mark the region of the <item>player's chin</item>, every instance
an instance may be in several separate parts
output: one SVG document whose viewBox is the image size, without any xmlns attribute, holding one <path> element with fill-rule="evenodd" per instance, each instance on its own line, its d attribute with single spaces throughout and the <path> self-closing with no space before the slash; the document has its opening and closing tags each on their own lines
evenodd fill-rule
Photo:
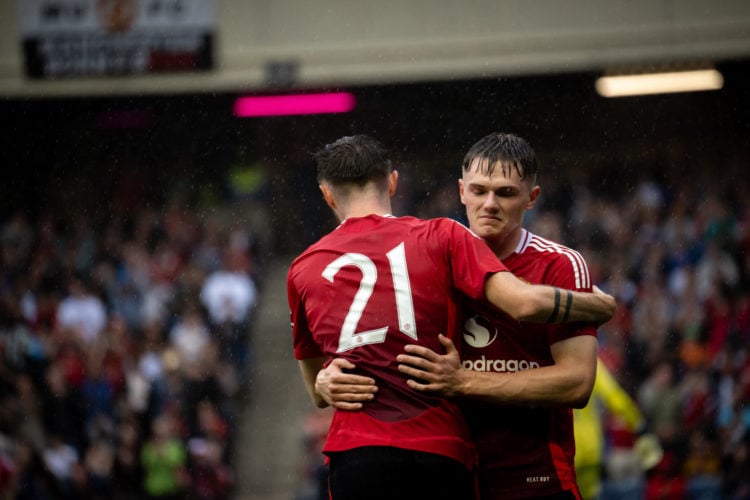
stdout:
<svg viewBox="0 0 750 500">
<path fill-rule="evenodd" d="M 495 237 L 502 233 L 502 227 L 500 223 L 496 221 L 489 221 L 485 220 L 476 225 L 476 229 L 474 231 L 477 235 L 484 239 Z"/>
</svg>

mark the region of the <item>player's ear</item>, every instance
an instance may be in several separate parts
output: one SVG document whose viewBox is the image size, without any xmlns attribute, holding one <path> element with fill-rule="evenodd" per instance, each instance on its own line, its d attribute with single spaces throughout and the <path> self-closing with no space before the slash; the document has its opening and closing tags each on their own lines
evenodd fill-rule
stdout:
<svg viewBox="0 0 750 500">
<path fill-rule="evenodd" d="M 330 186 L 323 184 L 319 184 L 319 188 L 327 205 L 334 211 L 336 210 L 336 203 L 331 190 Z"/>
<path fill-rule="evenodd" d="M 395 194 L 397 186 L 398 180 L 398 173 L 395 169 L 389 174 L 388 183 L 388 188 L 389 196 L 393 196 Z"/>
<path fill-rule="evenodd" d="M 527 205 L 527 210 L 532 208 L 535 204 L 538 198 L 541 191 L 541 187 L 538 185 L 534 185 L 536 186 L 533 186 L 530 192 L 529 202 Z"/>
</svg>

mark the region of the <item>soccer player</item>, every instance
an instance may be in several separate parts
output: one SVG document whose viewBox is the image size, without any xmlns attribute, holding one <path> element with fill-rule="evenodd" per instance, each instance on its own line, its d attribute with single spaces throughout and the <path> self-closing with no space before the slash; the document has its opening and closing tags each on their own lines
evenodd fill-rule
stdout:
<svg viewBox="0 0 750 500">
<path fill-rule="evenodd" d="M 317 375 L 329 360 L 356 365 L 356 373 L 378 384 L 378 396 L 359 411 L 335 411 L 324 450 L 329 462 L 329 487 L 332 499 L 407 498 L 458 499 L 475 497 L 471 470 L 475 462 L 473 445 L 456 402 L 407 385 L 405 376 L 398 372 L 396 358 L 408 343 L 434 351 L 440 349 L 439 332 L 451 339 L 459 330 L 458 300 L 463 294 L 472 301 L 485 300 L 510 314 L 515 321 L 558 322 L 568 320 L 606 322 L 614 312 L 614 299 L 604 293 L 574 293 L 554 287 L 529 285 L 514 277 L 478 237 L 451 219 L 426 220 L 391 216 L 390 198 L 396 191 L 398 177 L 382 144 L 366 135 L 341 138 L 316 153 L 318 180 L 324 199 L 342 224 L 304 251 L 289 267 L 287 285 L 293 332 L 294 353 L 310 396 L 319 407 L 328 405 L 315 386 Z"/>
<path fill-rule="evenodd" d="M 584 407 L 589 398 L 595 381 L 598 345 L 595 325 L 579 323 L 544 325 L 521 322 L 486 306 L 482 301 L 465 301 L 463 307 L 465 318 L 461 362 L 455 348 L 445 340 L 446 355 L 438 355 L 419 346 L 407 347 L 408 356 L 400 357 L 402 372 L 411 376 L 410 387 L 430 393 L 461 397 L 463 410 L 478 448 L 480 493 L 483 499 L 546 498 L 580 498 L 575 476 L 574 457 L 575 452 L 572 408 Z M 542 283 L 566 289 L 587 291 L 592 289 L 588 267 L 581 255 L 574 250 L 531 233 L 522 226 L 525 213 L 535 205 L 541 191 L 537 182 L 538 166 L 535 152 L 526 140 L 512 134 L 494 133 L 483 138 L 473 145 L 464 157 L 459 189 L 471 230 L 480 236 L 513 273 L 531 283 Z"/>
</svg>

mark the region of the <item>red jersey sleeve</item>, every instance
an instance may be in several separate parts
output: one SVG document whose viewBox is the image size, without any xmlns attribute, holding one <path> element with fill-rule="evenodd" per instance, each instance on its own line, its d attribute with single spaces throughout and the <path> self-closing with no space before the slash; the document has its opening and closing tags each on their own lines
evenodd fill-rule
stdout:
<svg viewBox="0 0 750 500">
<path fill-rule="evenodd" d="M 300 295 L 291 278 L 294 272 L 294 266 L 291 266 L 287 278 L 287 287 L 288 301 L 290 309 L 290 316 L 293 338 L 293 346 L 295 359 L 300 360 L 321 357 L 325 355 L 318 344 L 315 340 L 311 331 L 304 312 L 304 308 L 300 299 Z"/>
<path fill-rule="evenodd" d="M 579 252 L 563 246 L 559 253 L 550 255 L 555 256 L 550 259 L 547 270 L 547 278 L 543 283 L 564 289 L 587 292 L 592 292 L 592 286 L 588 266 Z M 593 325 L 582 323 L 563 323 L 550 326 L 548 330 L 548 339 L 550 344 L 578 335 L 586 335 L 597 336 L 597 332 Z"/>
<path fill-rule="evenodd" d="M 509 271 L 507 267 L 502 263 L 481 238 L 459 223 L 451 219 L 438 219 L 442 229 L 446 234 L 445 238 L 450 244 L 451 267 L 454 286 L 471 299 L 478 300 L 484 300 L 485 296 L 484 291 L 485 282 L 489 275 L 499 272 Z"/>
</svg>

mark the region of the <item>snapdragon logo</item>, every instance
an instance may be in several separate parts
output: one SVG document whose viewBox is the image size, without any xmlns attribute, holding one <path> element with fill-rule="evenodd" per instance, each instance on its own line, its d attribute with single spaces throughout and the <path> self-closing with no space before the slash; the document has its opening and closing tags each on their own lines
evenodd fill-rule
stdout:
<svg viewBox="0 0 750 500">
<path fill-rule="evenodd" d="M 465 343 L 470 346 L 478 349 L 487 347 L 496 340 L 498 333 L 496 328 L 485 318 L 481 316 L 475 316 L 466 320 L 464 324 L 463 338 Z M 540 367 L 538 363 L 533 361 L 513 359 L 487 359 L 484 355 L 477 359 L 466 359 L 462 361 L 462 365 L 466 369 L 477 371 L 508 372 L 515 372 Z"/>
<path fill-rule="evenodd" d="M 493 372 L 514 372 L 526 370 L 533 368 L 538 368 L 540 365 L 536 362 L 530 362 L 526 360 L 498 359 L 487 359 L 484 355 L 481 358 L 473 360 L 465 360 L 461 363 L 465 369 L 476 371 Z"/>
<path fill-rule="evenodd" d="M 466 320 L 464 324 L 463 338 L 466 343 L 467 344 L 475 348 L 484 348 L 491 344 L 497 337 L 497 331 L 487 319 L 481 316 L 475 316 Z"/>
</svg>

